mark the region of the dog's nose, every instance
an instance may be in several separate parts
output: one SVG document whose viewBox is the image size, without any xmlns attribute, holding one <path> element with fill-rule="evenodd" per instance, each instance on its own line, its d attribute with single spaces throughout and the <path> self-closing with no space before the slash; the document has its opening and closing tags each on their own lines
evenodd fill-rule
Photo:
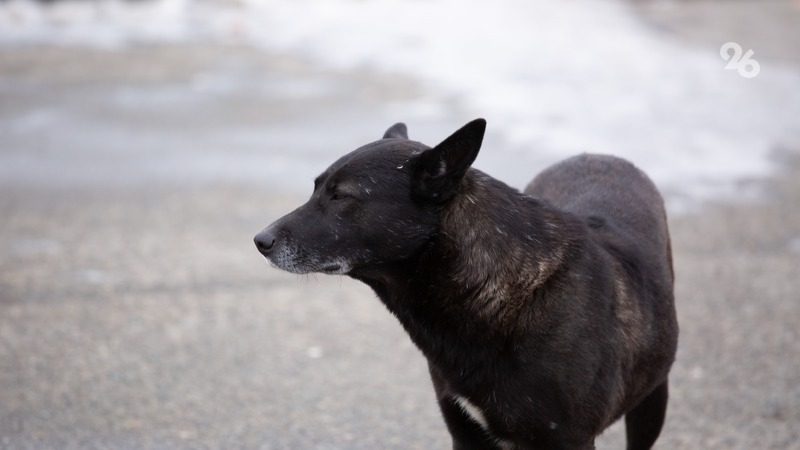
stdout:
<svg viewBox="0 0 800 450">
<path fill-rule="evenodd" d="M 275 235 L 268 230 L 264 230 L 255 236 L 254 241 L 257 248 L 262 255 L 268 256 L 271 251 L 274 247 L 275 241 Z"/>
</svg>

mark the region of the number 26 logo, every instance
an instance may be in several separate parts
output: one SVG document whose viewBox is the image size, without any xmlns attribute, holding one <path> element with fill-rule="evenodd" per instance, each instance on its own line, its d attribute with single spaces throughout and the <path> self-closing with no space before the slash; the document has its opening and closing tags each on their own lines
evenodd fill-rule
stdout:
<svg viewBox="0 0 800 450">
<path fill-rule="evenodd" d="M 724 61 L 728 61 L 725 67 L 726 70 L 737 70 L 740 76 L 747 78 L 753 78 L 759 74 L 760 70 L 760 65 L 758 61 L 752 58 L 755 52 L 751 49 L 743 54 L 742 46 L 735 42 L 727 42 L 720 47 L 720 55 Z"/>
</svg>

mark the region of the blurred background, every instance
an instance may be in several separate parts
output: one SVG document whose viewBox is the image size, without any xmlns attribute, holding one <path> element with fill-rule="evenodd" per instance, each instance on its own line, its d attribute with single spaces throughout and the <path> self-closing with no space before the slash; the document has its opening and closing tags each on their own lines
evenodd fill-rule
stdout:
<svg viewBox="0 0 800 450">
<path fill-rule="evenodd" d="M 586 150 L 627 157 L 651 175 L 666 197 L 676 261 L 676 294 L 682 333 L 667 422 L 658 449 L 800 449 L 800 155 L 800 2 L 796 0 L 505 0 L 490 2 L 443 0 L 248 0 L 54 1 L 0 0 L 0 448 L 223 448 L 310 449 L 447 448 L 450 441 L 436 407 L 423 357 L 368 288 L 343 277 L 287 275 L 267 266 L 252 244 L 252 235 L 310 195 L 313 178 L 341 155 L 378 137 L 395 121 L 407 122 L 411 138 L 432 145 L 473 117 L 486 117 L 489 131 L 475 166 L 519 189 L 548 164 Z M 624 448 L 619 424 L 598 439 L 597 449 Z"/>
</svg>

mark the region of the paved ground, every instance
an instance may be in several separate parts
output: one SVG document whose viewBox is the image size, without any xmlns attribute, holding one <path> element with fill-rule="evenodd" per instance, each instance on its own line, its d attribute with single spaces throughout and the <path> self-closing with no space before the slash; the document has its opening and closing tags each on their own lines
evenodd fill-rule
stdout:
<svg viewBox="0 0 800 450">
<path fill-rule="evenodd" d="M 174 180 L 182 164 L 198 163 L 165 151 L 168 170 L 159 170 L 157 157 L 135 162 L 126 151 L 101 155 L 76 147 L 81 161 L 58 156 L 58 135 L 41 134 L 31 165 L 56 158 L 58 164 L 28 168 L 14 151 L 17 134 L 0 135 L 4 161 L 52 180 L 43 184 L 3 170 L 0 204 L 0 448 L 219 448 L 312 449 L 446 448 L 449 440 L 435 406 L 423 359 L 396 322 L 368 289 L 349 279 L 325 276 L 296 277 L 268 268 L 250 241 L 256 231 L 303 200 L 299 195 L 279 194 L 257 178 L 257 168 L 239 183 L 204 177 Z M 694 213 L 671 217 L 677 277 L 677 299 L 682 332 L 667 423 L 659 449 L 800 449 L 800 207 L 800 149 L 791 147 L 775 154 L 782 171 L 772 179 L 741 184 L 741 198 L 700 206 Z M 51 50 L 38 53 L 3 53 L 2 74 L 20 73 L 28 82 L 3 91 L 0 116 L 7 123 L 25 105 L 50 101 L 74 105 L 80 114 L 115 114 L 102 109 L 102 95 L 92 96 L 84 87 L 180 79 L 181 74 L 127 71 L 146 50 L 124 56 Z M 278 101 L 261 112 L 245 99 L 234 100 L 216 116 L 235 122 L 279 121 L 309 113 L 308 104 Z M 378 92 L 403 97 L 415 88 L 402 80 L 385 81 L 340 79 L 337 86 L 367 86 L 335 91 L 361 105 L 344 113 L 363 116 Z M 143 125 L 202 130 L 214 121 L 200 112 L 189 120 L 167 108 L 155 121 L 145 113 L 124 118 L 133 143 Z M 273 60 L 289 78 L 323 76 L 291 62 Z M 599 439 L 598 449 L 623 448 L 621 430 L 617 425 Z M 187 58 L 184 67 L 222 56 L 204 51 Z M 103 74 L 87 79 L 85 64 L 108 68 Z M 220 51 L 236 62 L 241 50 Z M 202 152 L 203 164 L 213 165 L 219 161 Z M 326 107 L 335 109 L 343 100 L 337 97 Z M 248 164 L 270 162 L 253 155 Z"/>
<path fill-rule="evenodd" d="M 215 186 L 199 189 L 147 192 L 97 192 L 7 191 L 2 200 L 0 288 L 0 445 L 11 448 L 146 447 L 302 448 L 445 448 L 447 440 L 432 398 L 423 360 L 394 320 L 368 290 L 353 281 L 327 276 L 295 277 L 269 269 L 252 247 L 250 236 L 266 222 L 295 203 L 294 199 L 271 199 L 267 190 L 230 186 Z M 768 200 L 751 204 L 709 206 L 701 213 L 672 220 L 678 278 L 677 293 L 682 330 L 680 352 L 673 376 L 672 404 L 660 448 L 707 449 L 800 448 L 800 344 L 798 339 L 800 243 L 800 170 L 795 163 L 786 175 L 767 184 Z M 619 429 L 601 438 L 598 448 L 621 448 Z"/>
</svg>

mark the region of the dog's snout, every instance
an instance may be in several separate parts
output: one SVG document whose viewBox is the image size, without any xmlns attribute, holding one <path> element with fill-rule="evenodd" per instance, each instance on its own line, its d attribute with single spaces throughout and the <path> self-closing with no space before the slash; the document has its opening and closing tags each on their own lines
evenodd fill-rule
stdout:
<svg viewBox="0 0 800 450">
<path fill-rule="evenodd" d="M 254 241 L 256 246 L 260 253 L 267 257 L 275 245 L 276 239 L 275 234 L 269 230 L 265 230 L 255 236 Z"/>
</svg>

